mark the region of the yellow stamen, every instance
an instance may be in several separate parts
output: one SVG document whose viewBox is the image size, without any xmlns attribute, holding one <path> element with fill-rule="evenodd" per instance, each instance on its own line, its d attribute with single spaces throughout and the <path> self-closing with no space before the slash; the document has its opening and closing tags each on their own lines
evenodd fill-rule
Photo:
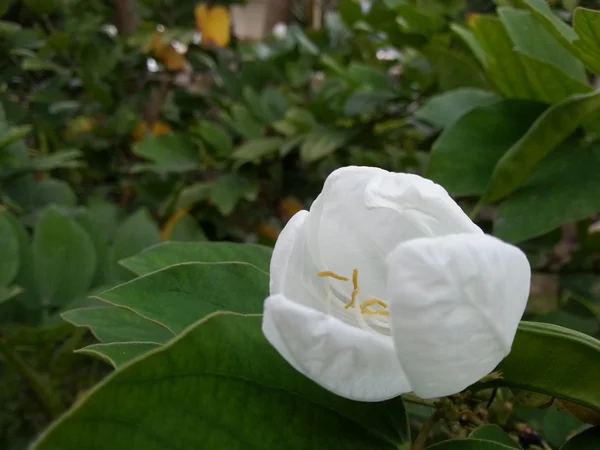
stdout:
<svg viewBox="0 0 600 450">
<path fill-rule="evenodd" d="M 320 277 L 329 277 L 342 281 L 348 281 L 350 280 L 346 277 L 341 276 L 331 271 L 322 271 L 318 273 L 319 278 Z"/>
<path fill-rule="evenodd" d="M 382 306 L 380 307 L 388 309 L 388 305 L 384 302 L 380 300 L 374 298 L 366 301 L 361 304 L 360 308 L 363 310 L 368 307 L 370 306 L 377 305 Z"/>
<path fill-rule="evenodd" d="M 355 301 L 360 289 L 358 283 L 358 269 L 354 269 L 353 272 L 352 277 L 353 289 L 354 287 L 351 297 L 351 302 L 345 306 L 345 309 L 348 309 L 354 305 Z"/>
</svg>

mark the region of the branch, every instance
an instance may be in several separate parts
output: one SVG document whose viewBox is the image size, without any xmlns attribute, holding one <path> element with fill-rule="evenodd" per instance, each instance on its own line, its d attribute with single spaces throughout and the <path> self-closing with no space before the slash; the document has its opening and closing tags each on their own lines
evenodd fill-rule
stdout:
<svg viewBox="0 0 600 450">
<path fill-rule="evenodd" d="M 127 35 L 133 32 L 138 26 L 139 22 L 139 18 L 137 14 L 137 7 L 136 0 L 114 0 L 116 8 L 116 13 L 115 22 L 120 35 Z"/>
</svg>

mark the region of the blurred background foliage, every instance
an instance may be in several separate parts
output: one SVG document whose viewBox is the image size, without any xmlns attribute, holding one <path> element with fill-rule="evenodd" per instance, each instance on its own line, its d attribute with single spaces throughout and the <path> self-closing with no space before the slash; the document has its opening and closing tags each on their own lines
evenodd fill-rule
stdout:
<svg viewBox="0 0 600 450">
<path fill-rule="evenodd" d="M 93 338 L 63 321 L 61 312 L 89 304 L 89 296 L 135 276 L 118 262 L 162 241 L 224 240 L 273 244 L 286 221 L 298 210 L 309 207 L 328 173 L 342 165 L 374 165 L 391 171 L 420 173 L 442 184 L 486 231 L 523 247 L 535 269 L 528 318 L 562 325 L 600 337 L 600 159 L 599 132 L 600 15 L 597 1 L 381 0 L 362 5 L 357 1 L 198 2 L 182 0 L 0 0 L 0 405 L 0 448 L 21 449 L 53 418 L 110 370 L 105 364 L 71 352 Z M 583 423 L 557 410 L 545 411 L 524 407 L 506 417 L 507 426 L 523 434 L 521 423 L 530 423 L 550 448 L 557 448 Z"/>
</svg>

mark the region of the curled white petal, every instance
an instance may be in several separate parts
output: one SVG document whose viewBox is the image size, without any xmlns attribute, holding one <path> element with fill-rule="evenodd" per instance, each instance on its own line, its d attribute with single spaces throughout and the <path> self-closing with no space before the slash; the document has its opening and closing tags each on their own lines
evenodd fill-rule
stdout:
<svg viewBox="0 0 600 450">
<path fill-rule="evenodd" d="M 443 187 L 427 179 L 414 174 L 387 172 L 373 178 L 366 188 L 365 197 L 365 202 L 368 208 L 388 208 L 398 213 L 397 221 L 403 225 L 405 240 L 421 237 L 432 237 L 458 233 L 470 233 L 483 234 L 482 230 L 469 218 Z"/>
<path fill-rule="evenodd" d="M 438 236 L 456 233 L 482 233 L 441 186 L 417 175 L 389 172 L 378 168 L 350 166 L 333 171 L 326 180 L 323 190 L 311 207 L 307 225 L 307 238 L 313 260 L 321 267 L 349 277 L 355 267 L 360 272 L 362 294 L 368 297 L 382 298 L 385 294 L 386 272 L 385 259 L 391 250 L 401 243 L 415 238 Z"/>
<path fill-rule="evenodd" d="M 380 401 L 395 397 L 411 390 L 401 366 L 396 357 L 391 339 L 347 324 L 327 314 L 299 304 L 280 294 L 268 297 L 265 302 L 262 329 L 264 334 L 273 347 L 296 369 L 323 387 L 341 396 L 358 401 Z"/>
<path fill-rule="evenodd" d="M 415 393 L 424 398 L 440 397 L 460 392 L 492 371 L 509 352 L 528 298 L 530 283 L 530 266 L 522 251 L 489 235 L 458 234 L 441 237 L 415 239 L 400 245 L 389 255 L 387 289 L 390 306 L 390 319 L 396 352 Z"/>
</svg>

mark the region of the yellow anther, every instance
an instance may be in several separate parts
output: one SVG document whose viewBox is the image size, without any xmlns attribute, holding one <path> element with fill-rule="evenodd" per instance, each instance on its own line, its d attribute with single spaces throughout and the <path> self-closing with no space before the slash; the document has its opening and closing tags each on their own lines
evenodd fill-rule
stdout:
<svg viewBox="0 0 600 450">
<path fill-rule="evenodd" d="M 331 271 L 322 271 L 318 273 L 319 278 L 320 277 L 328 277 L 336 279 L 342 281 L 349 281 L 349 278 L 341 276 Z"/>
<path fill-rule="evenodd" d="M 355 301 L 360 289 L 358 283 L 358 269 L 354 269 L 353 272 L 352 276 L 353 290 L 351 297 L 351 302 L 345 306 L 345 309 L 348 309 L 354 305 Z"/>
<path fill-rule="evenodd" d="M 376 299 L 371 299 L 362 303 L 360 307 L 362 311 L 363 310 L 368 307 L 371 306 L 378 305 L 382 307 L 383 308 L 388 308 L 388 305 L 384 302 L 380 300 Z"/>
</svg>

